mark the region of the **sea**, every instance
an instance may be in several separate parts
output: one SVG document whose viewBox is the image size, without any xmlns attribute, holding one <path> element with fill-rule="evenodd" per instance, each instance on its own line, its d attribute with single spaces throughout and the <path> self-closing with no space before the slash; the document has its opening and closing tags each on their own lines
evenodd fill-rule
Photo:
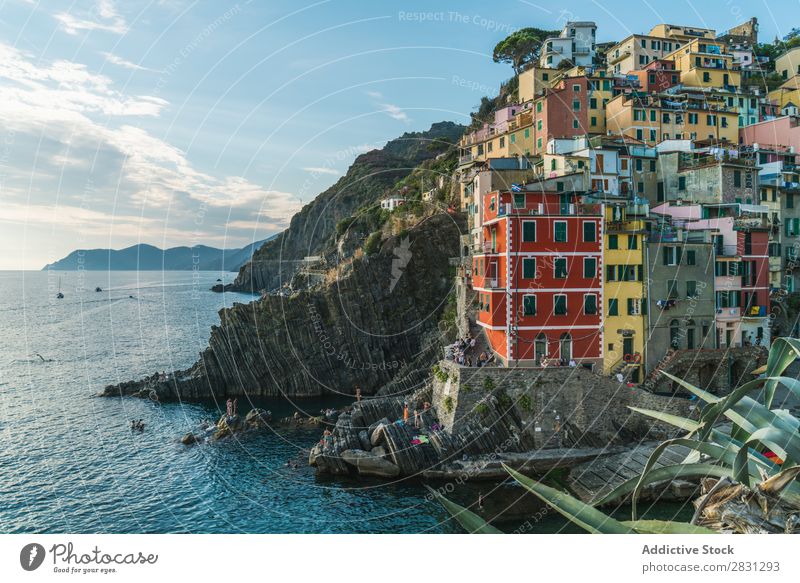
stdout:
<svg viewBox="0 0 800 583">
<path fill-rule="evenodd" d="M 130 397 L 97 398 L 106 385 L 190 366 L 206 346 L 212 325 L 219 323 L 219 310 L 236 302 L 246 303 L 256 299 L 248 294 L 210 292 L 218 279 L 227 284 L 234 274 L 214 272 L 0 272 L 0 533 L 439 533 L 462 532 L 442 507 L 428 499 L 422 484 L 318 478 L 307 464 L 307 452 L 320 438 L 319 430 L 274 429 L 185 447 L 179 439 L 206 420 L 216 420 L 226 405 L 221 402 L 162 403 Z M 299 412 L 315 414 L 323 407 L 342 405 L 334 399 L 298 400 L 272 399 L 240 403 L 241 412 L 256 405 L 271 410 L 276 418 Z M 552 512 L 531 530 L 535 532 L 580 532 Z M 143 419 L 145 431 L 131 432 L 131 419 Z"/>
</svg>

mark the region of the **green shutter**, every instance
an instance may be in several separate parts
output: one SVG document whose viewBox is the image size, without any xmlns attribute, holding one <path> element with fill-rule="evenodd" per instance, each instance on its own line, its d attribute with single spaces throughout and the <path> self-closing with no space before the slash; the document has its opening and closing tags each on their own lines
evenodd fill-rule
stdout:
<svg viewBox="0 0 800 583">
<path fill-rule="evenodd" d="M 617 316 L 618 314 L 618 300 L 615 298 L 610 298 L 609 301 L 608 315 L 611 316 Z"/>
<path fill-rule="evenodd" d="M 531 279 L 535 278 L 536 270 L 536 263 L 534 258 L 524 258 L 522 263 L 523 267 L 523 278 L 527 279 Z"/>
<path fill-rule="evenodd" d="M 627 314 L 631 316 L 634 312 L 634 301 L 632 298 L 628 298 L 627 301 Z"/>
<path fill-rule="evenodd" d="M 613 265 L 607 265 L 607 273 L 606 277 L 607 281 L 611 282 L 616 281 L 615 272 L 616 267 Z"/>
<path fill-rule="evenodd" d="M 536 300 L 535 296 L 523 296 L 523 310 L 525 316 L 530 316 L 535 315 L 536 311 Z"/>
<path fill-rule="evenodd" d="M 533 221 L 523 221 L 523 236 L 522 238 L 523 242 L 536 242 L 536 223 Z"/>
</svg>

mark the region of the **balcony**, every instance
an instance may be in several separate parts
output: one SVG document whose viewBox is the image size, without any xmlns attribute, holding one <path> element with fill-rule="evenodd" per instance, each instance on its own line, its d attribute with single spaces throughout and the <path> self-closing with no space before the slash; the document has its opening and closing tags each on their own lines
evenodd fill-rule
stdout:
<svg viewBox="0 0 800 583">
<path fill-rule="evenodd" d="M 492 245 L 492 243 L 487 241 L 484 241 L 481 246 L 481 250 L 482 250 L 484 254 L 493 254 L 497 253 L 496 246 Z"/>
<path fill-rule="evenodd" d="M 473 160 L 474 159 L 471 153 L 466 155 L 462 156 L 459 159 L 459 164 L 461 165 L 465 165 L 470 164 Z"/>
</svg>

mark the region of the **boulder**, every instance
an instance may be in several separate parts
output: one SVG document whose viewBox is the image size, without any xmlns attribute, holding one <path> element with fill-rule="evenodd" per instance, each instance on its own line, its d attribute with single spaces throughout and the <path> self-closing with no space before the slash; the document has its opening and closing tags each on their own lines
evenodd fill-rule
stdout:
<svg viewBox="0 0 800 583">
<path fill-rule="evenodd" d="M 369 426 L 367 430 L 369 435 L 371 436 L 374 432 L 377 427 L 381 425 L 389 425 L 391 422 L 388 418 L 384 417 L 383 418 L 374 423 Z"/>
<path fill-rule="evenodd" d="M 185 445 L 189 445 L 193 444 L 198 443 L 199 439 L 194 433 L 190 432 L 186 434 L 185 434 L 181 440 L 181 442 Z"/>
<path fill-rule="evenodd" d="M 387 449 L 382 446 L 376 446 L 370 450 L 370 453 L 378 457 L 386 458 L 388 454 Z"/>
<path fill-rule="evenodd" d="M 234 433 L 242 431 L 245 429 L 245 423 L 243 418 L 239 414 L 228 417 L 227 415 L 223 414 L 217 424 L 217 429 L 221 431 L 226 430 L 230 433 Z"/>
<path fill-rule="evenodd" d="M 349 449 L 342 452 L 341 457 L 346 463 L 356 468 L 359 475 L 364 476 L 373 476 L 387 478 L 392 478 L 400 475 L 400 468 L 396 465 L 382 458 L 365 451 L 356 449 Z"/>
<path fill-rule="evenodd" d="M 380 445 L 385 441 L 385 435 L 384 428 L 390 424 L 379 424 L 372 432 L 370 436 L 370 442 L 372 446 Z"/>
<path fill-rule="evenodd" d="M 255 408 L 248 412 L 245 418 L 245 424 L 247 428 L 262 429 L 268 428 L 272 417 L 271 412 L 260 408 Z"/>
<path fill-rule="evenodd" d="M 372 448 L 370 440 L 368 434 L 366 430 L 358 431 L 358 436 L 361 446 L 363 450 L 368 451 Z"/>
<path fill-rule="evenodd" d="M 317 461 L 323 453 L 323 448 L 321 443 L 317 443 L 316 445 L 312 447 L 309 453 L 309 459 L 308 461 L 309 465 L 313 467 L 317 466 Z"/>
</svg>

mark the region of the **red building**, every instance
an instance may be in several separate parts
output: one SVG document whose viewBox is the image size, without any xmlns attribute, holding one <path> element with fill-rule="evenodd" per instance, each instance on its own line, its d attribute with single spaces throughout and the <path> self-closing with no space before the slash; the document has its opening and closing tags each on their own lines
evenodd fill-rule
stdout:
<svg viewBox="0 0 800 583">
<path fill-rule="evenodd" d="M 637 77 L 642 91 L 649 93 L 652 92 L 662 92 L 680 82 L 680 72 L 675 70 L 675 66 L 674 61 L 670 60 L 657 59 L 652 61 L 642 69 L 631 71 L 628 75 Z"/>
<path fill-rule="evenodd" d="M 526 190 L 522 192 L 491 192 L 484 195 L 483 252 L 473 258 L 473 287 L 478 295 L 479 310 L 477 321 L 483 328 L 494 352 L 505 363 L 537 365 L 545 358 L 601 365 L 602 351 L 602 206 L 597 204 L 582 204 L 575 193 Z"/>
</svg>

